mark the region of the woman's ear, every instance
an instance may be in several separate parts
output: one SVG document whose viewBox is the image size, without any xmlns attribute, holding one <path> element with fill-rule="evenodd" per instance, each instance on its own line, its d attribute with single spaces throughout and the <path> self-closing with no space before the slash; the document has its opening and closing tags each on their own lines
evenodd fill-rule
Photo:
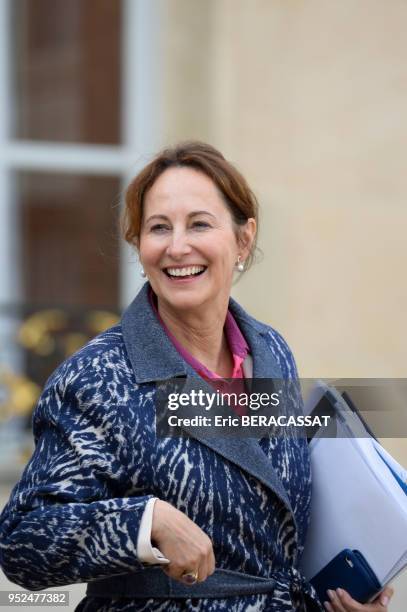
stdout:
<svg viewBox="0 0 407 612">
<path fill-rule="evenodd" d="M 241 245 L 243 258 L 246 259 L 250 253 L 256 236 L 257 227 L 255 218 L 249 218 L 244 226 L 239 227 L 239 241 Z"/>
</svg>

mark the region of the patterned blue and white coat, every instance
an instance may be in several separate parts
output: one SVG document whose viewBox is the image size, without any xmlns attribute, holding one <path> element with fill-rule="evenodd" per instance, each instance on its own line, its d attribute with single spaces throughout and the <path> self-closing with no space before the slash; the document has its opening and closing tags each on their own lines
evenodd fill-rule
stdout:
<svg viewBox="0 0 407 612">
<path fill-rule="evenodd" d="M 156 382 L 179 376 L 198 376 L 180 356 L 162 328 L 149 304 L 147 282 L 117 325 L 95 338 L 60 366 L 48 380 L 32 419 L 36 449 L 0 518 L 0 563 L 8 579 L 32 591 L 84 581 L 94 585 L 76 609 L 82 612 L 182 611 L 261 611 L 322 610 L 313 590 L 297 571 L 309 518 L 310 496 L 310 465 L 306 441 L 300 437 L 233 439 L 196 437 L 157 438 L 155 430 L 155 402 Z M 213 543 L 217 572 L 202 583 L 187 588 L 167 577 L 159 568 L 148 568 L 137 560 L 136 547 L 139 525 L 146 503 L 152 497 L 162 498 L 182 511 L 208 534 Z M 229 306 L 251 350 L 254 378 L 297 378 L 295 364 L 288 346 L 276 331 L 252 318 L 232 298 Z M 232 582 L 246 576 L 266 587 L 242 590 Z"/>
</svg>

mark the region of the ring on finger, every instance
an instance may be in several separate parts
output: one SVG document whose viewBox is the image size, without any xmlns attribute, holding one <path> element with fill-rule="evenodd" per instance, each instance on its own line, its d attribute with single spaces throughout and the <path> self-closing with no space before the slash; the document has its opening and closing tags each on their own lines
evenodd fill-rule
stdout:
<svg viewBox="0 0 407 612">
<path fill-rule="evenodd" d="M 191 585 L 196 583 L 198 579 L 198 571 L 185 571 L 181 576 L 184 582 Z"/>
</svg>

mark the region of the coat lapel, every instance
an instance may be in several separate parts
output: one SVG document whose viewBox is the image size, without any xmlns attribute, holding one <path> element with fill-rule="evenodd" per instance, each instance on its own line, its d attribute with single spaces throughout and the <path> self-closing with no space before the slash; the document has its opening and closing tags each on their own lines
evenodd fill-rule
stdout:
<svg viewBox="0 0 407 612">
<path fill-rule="evenodd" d="M 213 392 L 212 388 L 183 360 L 166 334 L 151 307 L 148 295 L 150 284 L 146 283 L 132 303 L 124 313 L 122 319 L 122 330 L 125 344 L 135 375 L 137 383 L 163 381 L 178 377 L 186 377 L 183 393 L 197 386 L 197 379 L 204 390 Z M 255 438 L 209 437 L 203 428 L 195 428 L 184 427 L 183 429 L 192 437 L 213 450 L 257 479 L 274 492 L 292 513 L 288 495 L 270 461 Z M 248 315 L 232 298 L 229 305 L 250 348 L 253 361 L 253 378 L 282 378 L 281 370 L 265 339 L 267 328 Z"/>
</svg>

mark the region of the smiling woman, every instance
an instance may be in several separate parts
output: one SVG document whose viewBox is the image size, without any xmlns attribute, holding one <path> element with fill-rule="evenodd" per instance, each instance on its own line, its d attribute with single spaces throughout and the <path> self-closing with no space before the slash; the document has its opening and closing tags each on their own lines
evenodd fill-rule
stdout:
<svg viewBox="0 0 407 612">
<path fill-rule="evenodd" d="M 158 301 L 160 314 L 164 321 L 178 309 L 188 310 L 202 321 L 223 314 L 228 301 L 234 270 L 239 258 L 243 263 L 249 254 L 254 237 L 256 224 L 253 218 L 248 219 L 245 225 L 235 227 L 233 218 L 222 197 L 211 179 L 204 174 L 192 168 L 168 168 L 156 181 L 146 195 L 139 240 L 139 251 L 140 259 Z"/>
<path fill-rule="evenodd" d="M 293 416 L 302 414 L 297 371 L 291 351 L 279 333 L 250 316 L 230 296 L 233 275 L 249 268 L 256 244 L 257 202 L 242 175 L 212 146 L 191 142 L 161 152 L 133 181 L 127 190 L 124 229 L 125 238 L 137 249 L 147 281 L 118 324 L 97 337 L 60 366 L 49 379 L 34 414 L 35 452 L 0 518 L 0 562 L 9 579 L 31 590 L 78 582 L 88 582 L 87 595 L 76 612 L 261 612 L 309 612 L 323 609 L 315 591 L 298 570 L 309 519 L 311 479 L 307 440 L 301 436 L 285 437 L 266 435 L 261 438 L 206 437 L 198 427 L 191 436 L 160 438 L 156 431 L 156 411 L 160 404 L 160 382 L 178 378 L 183 389 L 198 388 L 210 392 L 245 393 L 247 378 L 290 379 L 293 397 L 286 409 Z M 386 607 L 377 602 L 363 606 L 341 594 L 326 609 L 385 612 Z M 237 403 L 229 408 L 241 416 L 245 414 Z"/>
<path fill-rule="evenodd" d="M 247 269 L 252 261 L 255 248 L 258 207 L 256 199 L 243 176 L 212 147 L 203 143 L 190 142 L 162 152 L 134 179 L 127 191 L 124 229 L 125 239 L 137 248 L 142 266 L 157 301 L 157 309 L 162 320 L 181 344 L 213 371 L 228 377 L 231 372 L 231 356 L 224 337 L 219 331 L 225 318 L 234 274 Z"/>
<path fill-rule="evenodd" d="M 223 157 L 221 153 L 211 146 L 201 142 L 186 142 L 163 151 L 135 177 L 129 186 L 126 195 L 126 207 L 123 222 L 124 239 L 137 248 L 138 244 L 144 211 L 144 200 L 146 194 L 156 181 L 169 168 L 188 168 L 196 171 L 211 179 L 212 185 L 218 192 L 233 219 L 235 228 L 246 224 L 249 217 L 257 220 L 258 212 L 258 204 L 256 198 L 241 173 Z M 254 257 L 255 243 L 253 243 L 253 249 L 248 256 L 246 263 L 246 270 L 250 265 Z"/>
</svg>

